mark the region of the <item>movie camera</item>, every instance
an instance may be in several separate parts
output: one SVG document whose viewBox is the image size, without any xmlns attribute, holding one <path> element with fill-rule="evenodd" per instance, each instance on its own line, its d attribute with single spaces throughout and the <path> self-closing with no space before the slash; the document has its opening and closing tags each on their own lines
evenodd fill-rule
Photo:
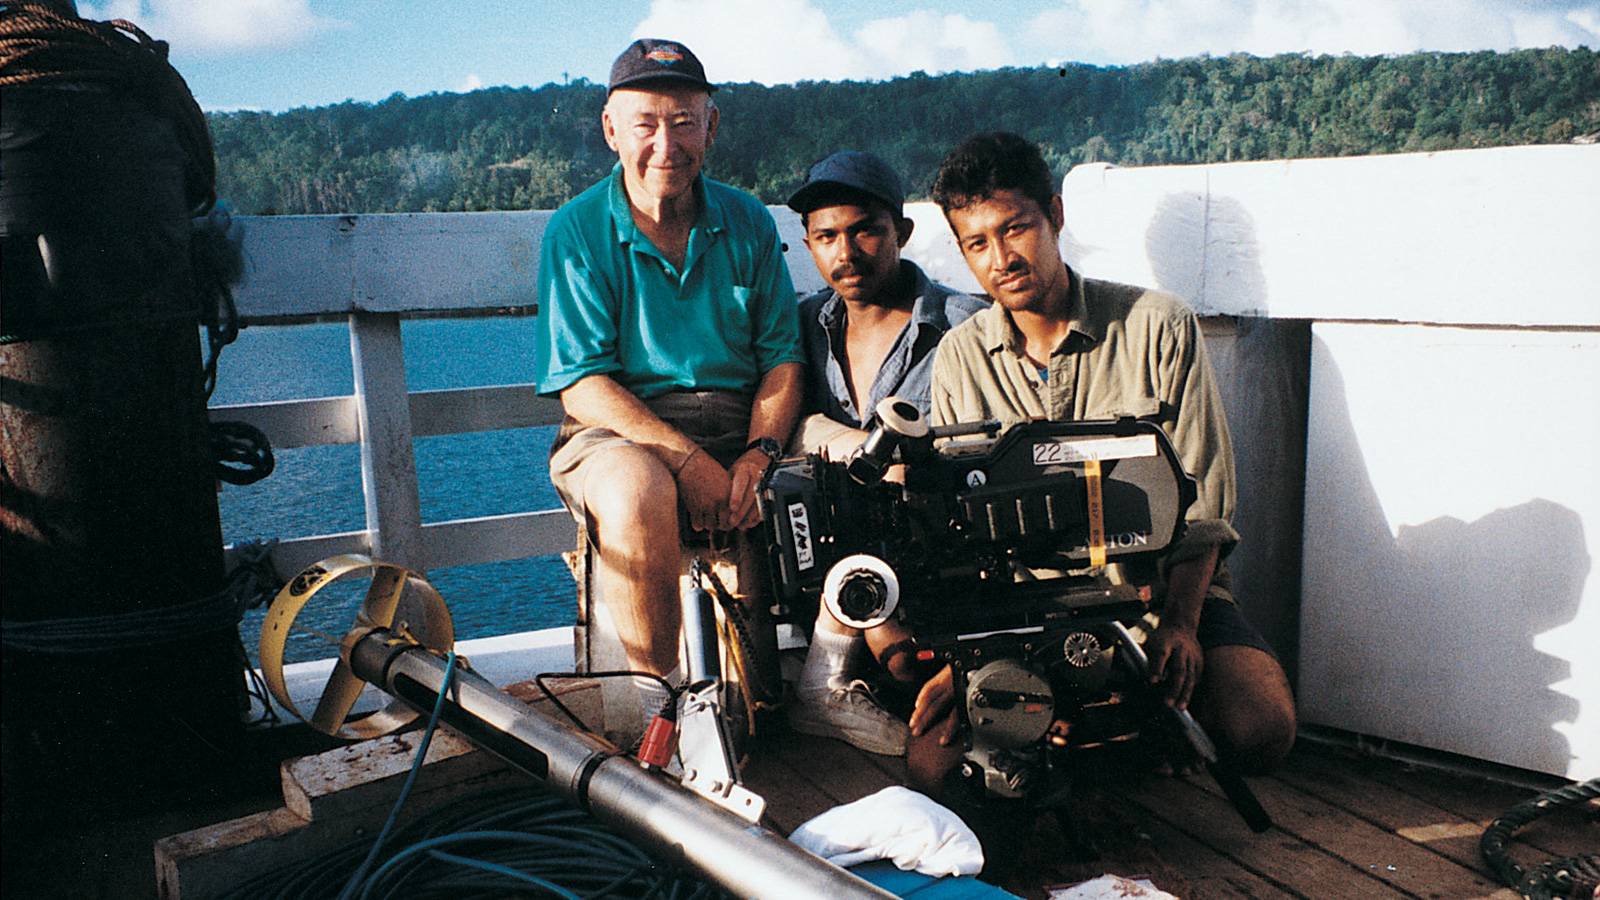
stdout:
<svg viewBox="0 0 1600 900">
<path fill-rule="evenodd" d="M 851 458 L 832 462 L 817 454 L 779 461 L 769 472 L 760 494 L 778 612 L 808 623 L 820 604 L 852 628 L 871 628 L 897 616 L 915 637 L 917 658 L 928 666 L 951 665 L 959 712 L 972 740 L 960 774 L 990 797 L 1026 799 L 1041 807 L 1066 791 L 1065 755 L 1131 741 L 1155 714 L 1163 715 L 1209 765 L 1250 826 L 1262 831 L 1270 822 L 1241 780 L 1218 768 L 1214 747 L 1192 718 L 1153 699 L 1142 650 L 1130 630 L 1160 599 L 1149 595 L 1157 559 L 1180 539 L 1197 489 L 1159 425 L 1136 419 L 1070 422 L 1028 421 L 1004 429 L 992 422 L 930 428 L 914 405 L 889 397 L 876 410 L 877 424 Z M 903 482 L 884 479 L 892 465 L 903 465 Z M 1120 563 L 1121 579 L 1105 577 L 1110 563 Z"/>
</svg>

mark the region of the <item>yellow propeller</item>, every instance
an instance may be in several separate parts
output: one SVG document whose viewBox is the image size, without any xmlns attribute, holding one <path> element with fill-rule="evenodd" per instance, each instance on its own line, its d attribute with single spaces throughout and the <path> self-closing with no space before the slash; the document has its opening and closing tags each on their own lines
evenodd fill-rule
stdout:
<svg viewBox="0 0 1600 900">
<path fill-rule="evenodd" d="M 263 623 L 258 650 L 262 674 L 274 699 L 284 708 L 322 733 L 349 739 L 368 739 L 398 730 L 418 715 L 397 699 L 374 713 L 350 714 L 366 685 L 351 672 L 347 657 L 355 641 L 376 627 L 405 633 L 425 647 L 444 653 L 453 647 L 453 623 L 441 595 L 428 581 L 408 569 L 351 554 L 328 558 L 301 571 L 274 598 Z M 290 698 L 284 675 L 283 660 L 288 635 L 300 613 L 321 589 L 347 576 L 370 578 L 370 583 L 354 624 L 341 639 L 338 661 L 309 720 Z"/>
</svg>

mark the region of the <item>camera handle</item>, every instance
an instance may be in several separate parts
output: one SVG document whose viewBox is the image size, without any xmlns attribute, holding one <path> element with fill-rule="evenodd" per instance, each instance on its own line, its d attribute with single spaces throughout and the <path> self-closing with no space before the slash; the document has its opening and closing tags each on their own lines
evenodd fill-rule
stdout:
<svg viewBox="0 0 1600 900">
<path fill-rule="evenodd" d="M 1233 806 L 1253 832 L 1262 833 L 1272 828 L 1271 818 L 1244 780 L 1229 764 L 1219 758 L 1215 745 L 1204 730 L 1188 711 L 1161 703 L 1157 706 L 1169 715 L 1190 745 L 1204 761 L 1208 770 Z M 1142 647 L 1127 627 L 1120 622 L 1113 622 L 1125 657 L 1143 683 L 1149 681 L 1149 661 Z"/>
<path fill-rule="evenodd" d="M 847 464 L 847 472 L 857 483 L 865 485 L 879 482 L 892 463 L 903 439 L 920 439 L 926 437 L 930 430 L 927 420 L 916 406 L 891 395 L 879 402 L 874 410 L 876 422 L 873 428 Z"/>
</svg>

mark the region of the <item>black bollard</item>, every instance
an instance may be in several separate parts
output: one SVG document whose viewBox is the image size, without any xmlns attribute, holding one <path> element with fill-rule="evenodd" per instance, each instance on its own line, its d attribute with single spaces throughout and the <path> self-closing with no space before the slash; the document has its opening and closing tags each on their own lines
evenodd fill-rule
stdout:
<svg viewBox="0 0 1600 900">
<path fill-rule="evenodd" d="M 88 46 L 67 27 L 81 21 L 67 13 L 52 19 L 48 5 L 7 6 L 0 111 L 0 274 L 0 586 L 5 624 L 3 715 L 6 819 L 98 813 L 110 802 L 149 808 L 214 788 L 236 760 L 242 743 L 243 683 L 236 617 L 229 623 L 216 488 L 208 439 L 199 332 L 200 308 L 190 264 L 190 219 L 212 205 L 210 139 L 196 140 L 193 101 L 165 61 L 165 46 L 104 31 L 103 46 Z M 55 54 L 17 51 L 11 37 L 28 28 Z"/>
</svg>

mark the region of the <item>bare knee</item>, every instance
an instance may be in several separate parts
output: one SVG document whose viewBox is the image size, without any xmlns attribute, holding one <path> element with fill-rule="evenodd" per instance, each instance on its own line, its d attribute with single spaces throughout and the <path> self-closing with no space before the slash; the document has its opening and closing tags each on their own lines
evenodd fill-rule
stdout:
<svg viewBox="0 0 1600 900">
<path fill-rule="evenodd" d="M 676 486 L 672 477 L 650 452 L 634 446 L 612 450 L 586 463 L 583 497 L 595 539 L 599 579 L 606 606 L 632 665 L 661 674 L 669 673 L 677 663 L 679 622 L 678 571 L 680 560 Z"/>
<path fill-rule="evenodd" d="M 1250 647 L 1224 646 L 1207 651 L 1199 700 L 1196 705 L 1196 714 L 1229 759 L 1243 774 L 1262 774 L 1274 768 L 1291 751 L 1296 735 L 1296 718 L 1293 696 L 1281 667 L 1271 655 Z"/>
<path fill-rule="evenodd" d="M 628 446 L 608 451 L 587 462 L 583 476 L 583 501 L 600 537 L 614 536 L 628 542 L 635 541 L 668 543 L 677 544 L 677 486 L 672 476 L 653 454 L 643 448 Z"/>
</svg>

